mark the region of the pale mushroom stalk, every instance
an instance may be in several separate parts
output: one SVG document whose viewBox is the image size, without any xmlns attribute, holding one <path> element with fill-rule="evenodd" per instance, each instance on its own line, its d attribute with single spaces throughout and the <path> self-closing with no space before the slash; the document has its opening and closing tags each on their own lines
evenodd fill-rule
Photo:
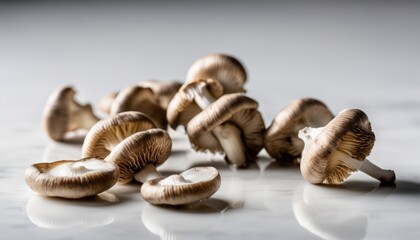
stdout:
<svg viewBox="0 0 420 240">
<path fill-rule="evenodd" d="M 144 168 L 139 172 L 134 175 L 135 180 L 139 182 L 144 183 L 148 181 L 164 177 L 156 168 L 154 165 L 149 163 L 150 164 L 146 164 Z"/>
<path fill-rule="evenodd" d="M 225 123 L 216 127 L 212 132 L 216 137 L 218 141 L 223 149 L 229 162 L 238 167 L 242 167 L 246 165 L 246 161 L 245 148 L 240 134 L 241 134 L 240 130 L 232 124 Z M 194 99 L 197 105 L 203 110 L 212 104 L 216 100 L 210 93 L 205 86 L 201 85 L 191 90 L 194 95 Z"/>
<path fill-rule="evenodd" d="M 376 179 L 384 183 L 394 183 L 395 179 L 395 175 L 394 171 L 390 170 L 386 170 L 379 167 L 367 159 L 361 160 L 355 159 L 342 152 L 338 151 L 331 155 L 331 158 L 343 160 L 341 162 L 351 169 L 359 170 Z M 298 136 L 305 142 L 305 146 L 303 152 L 304 152 L 310 144 L 323 129 L 323 127 L 317 128 L 305 127 L 304 129 L 300 130 Z"/>
</svg>

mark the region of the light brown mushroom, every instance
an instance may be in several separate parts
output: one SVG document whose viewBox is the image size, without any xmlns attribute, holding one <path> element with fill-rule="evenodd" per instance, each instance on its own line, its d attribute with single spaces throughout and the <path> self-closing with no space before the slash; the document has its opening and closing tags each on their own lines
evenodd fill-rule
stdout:
<svg viewBox="0 0 420 240">
<path fill-rule="evenodd" d="M 187 73 L 186 80 L 187 83 L 195 81 L 199 79 L 213 79 L 219 81 L 222 85 L 224 89 L 224 93 L 234 93 L 245 92 L 243 86 L 246 80 L 247 76 L 245 69 L 241 63 L 235 58 L 231 56 L 223 54 L 213 54 L 201 58 L 196 61 L 189 69 Z"/>
<path fill-rule="evenodd" d="M 147 80 L 139 83 L 139 86 L 149 88 L 154 92 L 156 100 L 157 100 L 162 108 L 166 110 L 171 100 L 177 92 L 178 90 L 182 85 L 183 84 L 177 81 L 167 81 L 151 80 Z"/>
<path fill-rule="evenodd" d="M 137 111 L 141 112 L 145 114 L 154 122 L 156 126 L 163 129 L 167 129 L 166 111 L 160 106 L 158 101 L 155 98 L 153 91 L 149 88 L 137 86 L 132 86 L 125 89 L 120 92 L 112 103 L 110 110 L 110 114 L 115 114 L 126 111 Z"/>
<path fill-rule="evenodd" d="M 118 94 L 118 92 L 112 92 L 107 95 L 103 96 L 99 101 L 98 105 L 98 109 L 102 112 L 108 114 L 110 113 L 111 106 L 113 101 L 114 101 Z"/>
<path fill-rule="evenodd" d="M 179 90 L 168 105 L 167 114 L 167 119 L 169 124 L 171 128 L 176 129 L 180 125 L 184 126 L 196 115 L 203 109 L 208 106 L 223 94 L 223 87 L 219 82 L 212 79 L 201 79 L 184 84 Z"/>
<path fill-rule="evenodd" d="M 352 172 L 359 170 L 380 181 L 385 184 L 392 184 L 395 180 L 395 173 L 391 170 L 383 170 L 366 159 L 370 153 L 375 141 L 375 136 L 371 129 L 371 125 L 367 116 L 363 111 L 356 109 L 348 109 L 341 112 L 331 121 L 325 127 L 317 128 L 312 128 L 308 127 L 299 131 L 299 136 L 305 143 L 300 166 L 301 171 L 304 178 L 311 183 L 316 184 L 324 183 L 331 184 L 339 184 L 346 180 Z"/>
<path fill-rule="evenodd" d="M 104 158 L 109 155 L 113 148 L 125 139 L 135 133 L 147 130 L 155 127 L 154 123 L 145 115 L 143 113 L 132 111 L 124 112 L 109 117 L 100 121 L 92 127 L 86 137 L 82 147 L 82 157 L 97 156 Z"/>
<path fill-rule="evenodd" d="M 257 111 L 258 103 L 254 100 L 240 93 L 228 94 L 224 95 L 193 118 L 187 125 L 187 133 L 190 139 L 191 144 L 195 150 L 202 151 L 220 152 L 226 154 L 225 158 L 227 162 L 232 164 L 237 167 L 245 167 L 248 161 L 253 160 L 263 146 L 263 135 L 265 128 L 263 120 L 259 111 Z"/>
<path fill-rule="evenodd" d="M 296 159 L 300 158 L 304 146 L 304 142 L 298 138 L 298 131 L 305 127 L 321 127 L 325 125 L 334 118 L 334 116 L 325 104 L 318 100 L 311 98 L 303 98 L 294 101 L 289 104 L 278 113 L 266 131 L 264 137 L 264 146 L 270 156 L 280 161 L 280 162 L 289 163 L 297 162 Z"/>
<path fill-rule="evenodd" d="M 221 184 L 221 178 L 218 171 L 213 167 L 196 167 L 187 170 L 179 174 L 175 174 L 165 178 L 159 178 L 148 181 L 143 184 L 141 188 L 141 196 L 148 202 L 154 204 L 179 205 L 190 203 L 209 198 L 211 196 L 218 190 Z"/>
<path fill-rule="evenodd" d="M 172 142 L 167 132 L 161 129 L 156 128 L 136 133 L 128 137 L 117 145 L 105 159 L 106 161 L 115 163 L 119 168 L 120 172 L 119 183 L 123 184 L 130 182 L 134 179 L 139 182 L 143 183 L 149 180 L 162 177 L 162 174 L 157 171 L 156 168 L 167 160 L 171 152 Z"/>
<path fill-rule="evenodd" d="M 48 136 L 55 141 L 64 142 L 82 142 L 87 132 L 99 119 L 93 114 L 91 105 L 81 105 L 74 99 L 75 91 L 72 87 L 59 87 L 52 92 L 44 108 L 42 118 L 43 126 Z"/>
<path fill-rule="evenodd" d="M 116 164 L 108 163 L 99 158 L 91 157 L 93 158 L 85 158 L 78 160 L 63 160 L 47 163 L 37 163 L 30 166 L 25 173 L 25 179 L 28 186 L 34 191 L 42 195 L 52 197 L 58 197 L 76 199 L 96 195 L 110 188 L 117 182 L 119 174 Z"/>
</svg>

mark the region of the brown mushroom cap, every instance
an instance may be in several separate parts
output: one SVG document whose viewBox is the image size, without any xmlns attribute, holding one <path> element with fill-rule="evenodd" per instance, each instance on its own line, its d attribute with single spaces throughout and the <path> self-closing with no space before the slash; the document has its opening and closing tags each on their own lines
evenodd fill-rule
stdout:
<svg viewBox="0 0 420 240">
<path fill-rule="evenodd" d="M 123 112 L 109 117 L 100 121 L 91 128 L 84 141 L 82 149 L 82 157 L 97 156 L 104 158 L 110 153 L 115 146 L 128 137 L 135 133 L 147 130 L 155 127 L 154 123 L 145 115 L 139 112 L 130 111 L 128 112 Z"/>
<path fill-rule="evenodd" d="M 75 91 L 72 87 L 59 87 L 52 92 L 48 99 L 43 111 L 42 120 L 44 128 L 50 138 L 56 141 L 65 142 L 83 142 L 86 133 L 79 134 L 81 130 L 87 132 L 99 119 L 93 114 L 91 105 L 81 105 L 74 99 Z"/>
<path fill-rule="evenodd" d="M 106 161 L 115 163 L 119 168 L 120 172 L 119 183 L 127 183 L 133 180 L 135 174 L 140 172 L 147 164 L 151 164 L 157 167 L 166 161 L 170 155 L 172 144 L 171 138 L 167 132 L 161 129 L 152 129 L 136 133 L 127 138 L 117 145 L 105 159 Z"/>
<path fill-rule="evenodd" d="M 298 138 L 298 131 L 307 126 L 314 127 L 321 127 L 325 125 L 334 118 L 334 116 L 325 104 L 318 100 L 310 98 L 302 98 L 292 102 L 280 111 L 266 131 L 264 137 L 264 146 L 270 156 L 281 161 L 287 162 L 291 162 L 295 159 L 301 156 L 301 153 L 304 147 L 304 142 Z"/>
<path fill-rule="evenodd" d="M 238 128 L 241 132 L 241 137 L 246 149 L 247 158 L 251 159 L 255 157 L 263 147 L 263 135 L 265 128 L 263 120 L 259 111 L 257 111 L 258 103 L 254 100 L 240 93 L 222 95 L 216 102 L 215 102 L 194 117 L 187 125 L 187 132 L 191 143 L 194 149 L 199 151 L 224 152 L 224 151 L 216 137 L 212 132 L 213 129 L 225 123 L 229 123 Z"/>
<path fill-rule="evenodd" d="M 75 198 L 81 198 L 95 195 L 112 187 L 118 180 L 119 173 L 116 165 L 112 163 L 108 163 L 99 158 L 94 157 L 92 158 L 85 158 L 78 160 L 64 160 L 48 163 L 39 163 L 31 165 L 25 172 L 25 179 L 28 186 L 33 190 L 39 194 L 52 197 Z"/>
<path fill-rule="evenodd" d="M 246 72 L 242 64 L 235 58 L 231 56 L 223 54 L 213 54 L 201 58 L 194 62 L 188 71 L 186 79 L 187 84 L 189 82 L 195 81 L 198 79 L 214 79 L 220 82 L 224 89 L 224 93 L 236 93 L 245 91 L 243 87 L 246 80 L 247 76 Z"/>
<path fill-rule="evenodd" d="M 154 179 L 143 184 L 141 188 L 141 196 L 148 202 L 154 204 L 180 205 L 183 204 L 192 203 L 204 199 L 206 199 L 213 195 L 219 188 L 221 184 L 221 178 L 218 171 L 213 167 L 196 167 L 185 171 L 178 175 L 174 175 L 164 178 Z"/>
<path fill-rule="evenodd" d="M 125 89 L 120 92 L 112 103 L 110 111 L 110 114 L 115 114 L 126 111 L 137 111 L 141 112 L 145 114 L 154 122 L 156 126 L 163 129 L 167 129 L 166 111 L 161 107 L 156 99 L 152 89 L 144 87 L 136 86 L 132 86 Z"/>
<path fill-rule="evenodd" d="M 147 80 L 139 83 L 139 86 L 152 89 L 155 95 L 155 97 L 159 103 L 162 108 L 166 110 L 169 104 L 169 103 L 178 90 L 182 85 L 183 84 L 177 81 L 167 81 L 151 80 Z"/>
<path fill-rule="evenodd" d="M 315 184 L 322 183 L 338 184 L 344 181 L 353 172 L 357 170 L 349 167 L 344 161 L 340 161 L 336 154 L 343 154 L 349 157 L 363 162 L 370 153 L 375 141 L 375 136 L 371 129 L 371 125 L 366 114 L 362 111 L 357 109 L 349 109 L 341 112 L 321 130 L 321 132 L 312 140 L 312 144 L 307 145 L 302 153 L 301 168 L 302 175 L 310 182 Z"/>
<path fill-rule="evenodd" d="M 180 125 L 185 125 L 197 114 L 202 111 L 200 107 L 195 103 L 194 98 L 194 94 L 192 93 L 192 89 L 197 88 L 207 88 L 208 92 L 216 99 L 223 95 L 223 87 L 219 82 L 212 79 L 200 79 L 198 80 L 184 84 L 178 91 L 172 99 L 168 106 L 167 111 L 167 119 L 169 124 L 171 128 L 176 129 Z"/>
</svg>

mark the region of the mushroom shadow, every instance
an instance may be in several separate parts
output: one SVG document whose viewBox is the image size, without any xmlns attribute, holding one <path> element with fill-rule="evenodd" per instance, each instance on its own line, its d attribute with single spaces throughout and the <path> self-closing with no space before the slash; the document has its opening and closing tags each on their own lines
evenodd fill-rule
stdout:
<svg viewBox="0 0 420 240">
<path fill-rule="evenodd" d="M 415 196 L 420 195 L 420 182 L 409 181 L 403 180 L 397 180 L 394 185 L 395 190 L 394 194 L 399 195 L 411 195 Z"/>
<path fill-rule="evenodd" d="M 205 214 L 220 213 L 224 212 L 232 206 L 232 204 L 227 201 L 215 198 L 208 198 L 210 199 L 206 199 L 196 202 L 187 204 L 179 205 L 164 205 L 154 206 L 156 207 L 170 211 L 187 213 L 194 214 Z"/>
</svg>

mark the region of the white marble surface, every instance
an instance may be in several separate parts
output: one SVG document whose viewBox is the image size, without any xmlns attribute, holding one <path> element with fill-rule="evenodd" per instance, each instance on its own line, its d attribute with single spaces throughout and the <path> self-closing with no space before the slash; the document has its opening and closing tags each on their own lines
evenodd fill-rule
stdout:
<svg viewBox="0 0 420 240">
<path fill-rule="evenodd" d="M 263 2 L 259 5 L 237 2 L 206 4 L 187 2 L 176 5 L 172 3 L 138 4 L 130 2 L 98 4 L 31 3 L 25 2 L 0 4 L 0 120 L 0 225 L 1 239 L 160 239 L 316 239 L 320 238 L 341 239 L 416 239 L 420 237 L 418 223 L 420 219 L 420 156 L 419 151 L 420 125 L 420 57 L 419 4 L 414 1 L 374 1 L 368 4 L 319 1 L 315 3 Z M 149 78 L 182 80 L 189 66 L 196 58 L 214 52 L 223 52 L 235 55 L 244 63 L 249 73 L 248 94 L 258 100 L 267 126 L 279 110 L 289 102 L 299 97 L 309 96 L 321 99 L 336 113 L 345 108 L 360 108 L 368 114 L 377 138 L 370 159 L 382 167 L 395 170 L 397 177 L 395 187 L 384 187 L 361 173 L 355 173 L 343 185 L 334 187 L 314 186 L 305 182 L 297 168 L 281 166 L 262 152 L 258 163 L 245 170 L 233 171 L 224 164 L 221 157 L 194 153 L 181 133 L 172 132 L 175 152 L 161 169 L 166 175 L 197 165 L 214 165 L 221 171 L 222 187 L 212 198 L 197 205 L 182 209 L 162 209 L 147 204 L 140 198 L 138 185 L 116 186 L 106 194 L 93 198 L 75 201 L 42 198 L 24 184 L 23 171 L 34 162 L 79 158 L 80 146 L 53 143 L 46 138 L 40 123 L 41 111 L 49 93 L 57 86 L 68 84 L 75 86 L 81 101 L 96 103 L 102 95 Z"/>
</svg>

